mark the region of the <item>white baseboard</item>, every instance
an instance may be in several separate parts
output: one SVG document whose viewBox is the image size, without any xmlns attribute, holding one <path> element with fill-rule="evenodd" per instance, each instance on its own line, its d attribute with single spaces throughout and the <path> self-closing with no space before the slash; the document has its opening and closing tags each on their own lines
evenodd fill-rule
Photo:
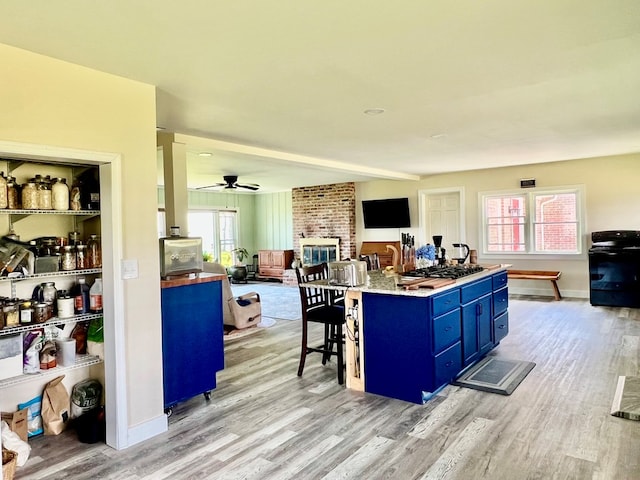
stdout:
<svg viewBox="0 0 640 480">
<path fill-rule="evenodd" d="M 553 289 L 549 281 L 549 284 L 547 288 L 523 288 L 513 287 L 509 284 L 509 293 L 512 294 L 528 295 L 543 296 L 547 296 L 554 297 Z M 579 290 L 564 290 L 560 289 L 560 292 L 563 298 L 582 298 L 589 299 L 589 291 Z"/>
<path fill-rule="evenodd" d="M 128 443 L 127 447 L 130 447 L 167 431 L 168 429 L 168 417 L 164 414 L 144 423 L 129 428 L 128 433 Z"/>
</svg>

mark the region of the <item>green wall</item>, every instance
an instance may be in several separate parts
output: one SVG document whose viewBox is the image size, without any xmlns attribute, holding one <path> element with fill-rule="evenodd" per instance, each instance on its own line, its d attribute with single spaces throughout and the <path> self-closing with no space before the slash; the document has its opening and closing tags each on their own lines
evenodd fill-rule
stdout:
<svg viewBox="0 0 640 480">
<path fill-rule="evenodd" d="M 222 192 L 213 192 L 190 190 L 188 194 L 188 208 L 193 209 L 232 208 L 238 210 L 238 223 L 239 245 L 244 246 L 252 255 L 261 249 L 293 249 L 291 192 L 282 192 L 270 194 L 242 194 Z M 158 207 L 164 206 L 164 187 L 158 187 Z"/>
</svg>

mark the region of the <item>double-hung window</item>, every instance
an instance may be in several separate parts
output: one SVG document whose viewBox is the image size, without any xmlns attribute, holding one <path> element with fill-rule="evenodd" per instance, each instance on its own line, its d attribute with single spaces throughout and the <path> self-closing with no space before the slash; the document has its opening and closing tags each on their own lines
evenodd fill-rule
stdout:
<svg viewBox="0 0 640 480">
<path fill-rule="evenodd" d="M 193 237 L 201 237 L 204 254 L 226 266 L 231 266 L 233 263 L 233 255 L 232 251 L 238 246 L 237 217 L 237 212 L 232 210 L 188 210 L 188 230 L 187 235 Z M 165 229 L 165 218 L 164 211 L 158 211 L 158 231 L 159 237 L 166 236 Z M 182 234 L 185 234 L 184 229 Z"/>
<path fill-rule="evenodd" d="M 480 193 L 480 200 L 482 215 L 483 237 L 483 254 L 581 254 L 581 237 L 582 233 L 581 206 L 582 198 L 581 189 L 577 187 L 569 187 L 555 190 L 535 189 L 525 192 L 521 191 L 489 193 Z"/>
</svg>

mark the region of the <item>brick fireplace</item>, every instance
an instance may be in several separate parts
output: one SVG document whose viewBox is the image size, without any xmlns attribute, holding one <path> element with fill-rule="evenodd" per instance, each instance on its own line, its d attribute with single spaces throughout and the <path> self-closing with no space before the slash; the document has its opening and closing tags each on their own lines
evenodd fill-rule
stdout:
<svg viewBox="0 0 640 480">
<path fill-rule="evenodd" d="M 296 256 L 300 260 L 301 251 L 300 242 L 302 238 L 311 239 L 338 239 L 339 249 L 338 259 L 354 259 L 356 255 L 356 241 L 355 210 L 356 206 L 355 191 L 355 182 L 296 188 L 292 189 L 292 214 L 294 242 L 293 248 Z M 290 279 L 285 278 L 284 282 L 290 284 Z M 295 285 L 295 273 L 290 271 L 293 275 Z"/>
</svg>

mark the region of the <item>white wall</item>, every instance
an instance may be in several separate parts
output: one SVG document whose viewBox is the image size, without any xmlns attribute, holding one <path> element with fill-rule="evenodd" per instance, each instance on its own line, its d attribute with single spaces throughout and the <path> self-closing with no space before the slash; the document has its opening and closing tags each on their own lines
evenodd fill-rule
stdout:
<svg viewBox="0 0 640 480">
<path fill-rule="evenodd" d="M 156 164 L 155 87 L 117 77 L 0 44 L 0 63 L 5 66 L 0 77 L 0 140 L 121 154 L 121 177 L 113 180 L 121 187 L 123 258 L 138 260 L 139 276 L 124 283 L 124 306 L 126 371 L 117 372 L 126 378 L 126 404 L 131 442 L 138 441 L 166 424 L 163 406 L 159 261 L 156 228 Z"/>
<path fill-rule="evenodd" d="M 585 249 L 583 255 L 548 258 L 527 256 L 522 258 L 491 256 L 479 257 L 480 263 L 512 263 L 516 268 L 527 269 L 558 270 L 563 273 L 559 284 L 563 296 L 588 297 L 589 284 L 587 251 L 590 245 L 590 232 L 595 231 L 617 229 L 640 230 L 640 165 L 640 154 L 595 158 L 492 169 L 488 169 L 429 176 L 418 182 L 390 181 L 376 181 L 357 184 L 356 224 L 358 249 L 363 240 L 400 240 L 399 229 L 365 230 L 363 226 L 361 200 L 409 196 L 413 229 L 401 229 L 412 233 L 418 238 L 418 190 L 463 187 L 465 193 L 466 231 L 466 241 L 473 248 L 479 248 L 480 241 L 478 193 L 486 191 L 518 189 L 520 178 L 535 178 L 539 187 L 552 187 L 568 185 L 584 185 L 586 198 Z M 551 294 L 551 288 L 543 282 L 518 281 L 509 283 L 512 292 Z"/>
</svg>

